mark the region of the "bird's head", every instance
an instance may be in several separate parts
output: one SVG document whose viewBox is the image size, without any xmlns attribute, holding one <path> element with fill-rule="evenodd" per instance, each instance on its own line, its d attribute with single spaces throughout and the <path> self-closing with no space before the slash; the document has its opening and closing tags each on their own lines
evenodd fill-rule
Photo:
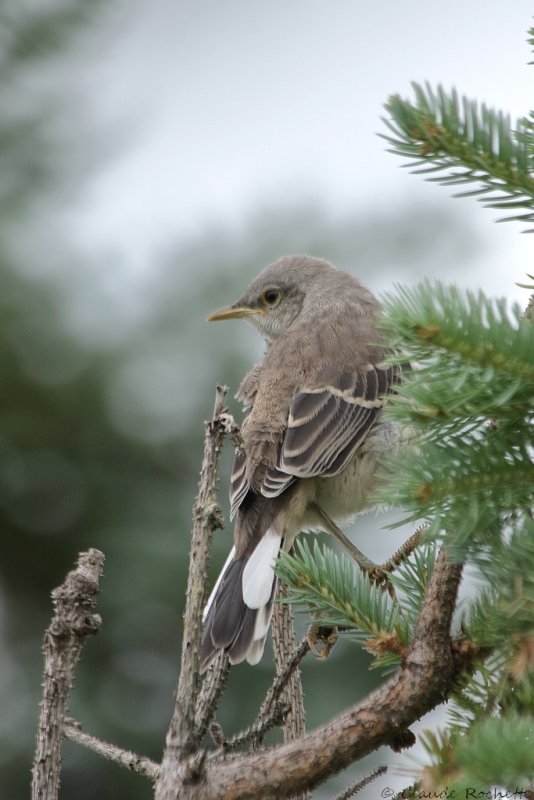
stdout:
<svg viewBox="0 0 534 800">
<path fill-rule="evenodd" d="M 340 275 L 339 271 L 328 262 L 322 259 L 306 256 L 285 256 L 264 268 L 235 303 L 214 312 L 208 316 L 208 321 L 243 318 L 253 324 L 270 342 L 284 334 L 301 313 L 307 301 L 311 298 L 317 303 L 327 301 L 332 275 Z"/>
</svg>

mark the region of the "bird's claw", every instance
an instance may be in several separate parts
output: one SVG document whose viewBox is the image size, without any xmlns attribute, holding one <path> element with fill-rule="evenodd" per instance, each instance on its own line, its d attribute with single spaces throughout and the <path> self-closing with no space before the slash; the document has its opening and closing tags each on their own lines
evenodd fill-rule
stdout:
<svg viewBox="0 0 534 800">
<path fill-rule="evenodd" d="M 370 581 L 383 590 L 387 590 L 389 594 L 392 598 L 395 598 L 395 591 L 390 579 L 388 572 L 383 569 L 379 566 L 375 566 L 367 572 Z"/>
<path fill-rule="evenodd" d="M 311 650 L 318 660 L 324 660 L 328 658 L 338 640 L 339 636 L 338 629 L 334 626 L 328 627 L 312 623 L 309 627 L 306 634 L 307 640 Z M 323 647 L 317 647 L 318 642 Z"/>
</svg>

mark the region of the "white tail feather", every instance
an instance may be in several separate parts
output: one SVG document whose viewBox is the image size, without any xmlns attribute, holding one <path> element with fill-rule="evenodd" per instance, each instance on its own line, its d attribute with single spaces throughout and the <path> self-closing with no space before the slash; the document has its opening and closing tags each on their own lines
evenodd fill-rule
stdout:
<svg viewBox="0 0 534 800">
<path fill-rule="evenodd" d="M 253 635 L 253 641 L 264 639 L 269 629 L 271 621 L 273 609 L 272 604 L 259 608 L 256 617 Z"/>
<path fill-rule="evenodd" d="M 221 582 L 225 572 L 232 561 L 234 557 L 235 551 L 235 546 L 233 546 L 225 563 L 219 575 L 203 611 L 203 616 L 202 618 L 204 622 L 211 606 L 213 602 L 215 595 Z"/>
<path fill-rule="evenodd" d="M 266 639 L 265 635 L 262 639 L 252 642 L 246 657 L 247 662 L 252 665 L 257 664 L 261 660 L 263 653 Z"/>
<path fill-rule="evenodd" d="M 245 566 L 242 579 L 243 597 L 244 602 L 250 609 L 259 609 L 267 604 L 270 598 L 274 579 L 274 565 L 280 549 L 281 536 L 271 527 L 260 540 Z"/>
</svg>

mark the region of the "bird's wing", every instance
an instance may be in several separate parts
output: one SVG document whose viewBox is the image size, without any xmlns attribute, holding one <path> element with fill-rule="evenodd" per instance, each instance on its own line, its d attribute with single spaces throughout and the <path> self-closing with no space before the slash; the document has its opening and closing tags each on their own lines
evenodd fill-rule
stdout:
<svg viewBox="0 0 534 800">
<path fill-rule="evenodd" d="M 240 507 L 250 487 L 246 472 L 246 467 L 247 459 L 244 449 L 238 448 L 235 450 L 230 482 L 230 519 L 232 520 Z"/>
<path fill-rule="evenodd" d="M 384 403 L 384 397 L 399 381 L 399 371 L 396 366 L 377 364 L 368 364 L 355 371 L 335 375 L 332 370 L 325 370 L 314 376 L 313 385 L 302 386 L 293 396 L 286 428 L 281 445 L 277 466 L 266 473 L 261 489 L 262 496 L 273 497 L 280 495 L 296 478 L 325 477 L 336 475 L 341 471 L 370 432 Z"/>
</svg>

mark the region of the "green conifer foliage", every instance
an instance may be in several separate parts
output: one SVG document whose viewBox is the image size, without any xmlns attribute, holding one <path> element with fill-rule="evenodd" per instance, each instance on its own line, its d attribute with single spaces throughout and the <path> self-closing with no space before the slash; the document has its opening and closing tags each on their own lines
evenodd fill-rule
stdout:
<svg viewBox="0 0 534 800">
<path fill-rule="evenodd" d="M 447 797 L 532 797 L 534 782 L 534 331 L 530 302 L 526 311 L 500 300 L 427 280 L 413 288 L 398 287 L 384 299 L 383 326 L 402 360 L 414 364 L 385 412 L 406 433 L 397 454 L 389 455 L 376 501 L 401 507 L 407 520 L 427 521 L 423 544 L 390 574 L 396 597 L 381 597 L 378 589 L 365 587 L 365 576 L 324 549 L 301 544 L 293 556 L 284 555 L 277 571 L 292 586 L 292 600 L 312 609 L 314 617 L 350 630 L 383 667 L 397 664 L 410 638 L 438 546 L 445 546 L 455 560 L 465 563 L 476 577 L 477 595 L 464 607 L 455 642 L 479 653 L 475 671 L 460 677 L 449 707 L 449 724 L 446 730 L 429 732 L 420 738 L 431 763 L 420 771 L 411 792 L 438 792 L 448 787 Z M 416 170 L 445 185 L 474 185 L 460 196 L 477 195 L 488 206 L 510 212 L 506 218 L 531 225 L 534 220 L 534 111 L 512 127 L 508 116 L 443 90 L 414 84 L 414 99 L 408 102 L 395 95 L 386 103 L 389 145 L 394 153 L 415 161 Z M 388 648 L 387 635 L 397 640 Z"/>
</svg>

